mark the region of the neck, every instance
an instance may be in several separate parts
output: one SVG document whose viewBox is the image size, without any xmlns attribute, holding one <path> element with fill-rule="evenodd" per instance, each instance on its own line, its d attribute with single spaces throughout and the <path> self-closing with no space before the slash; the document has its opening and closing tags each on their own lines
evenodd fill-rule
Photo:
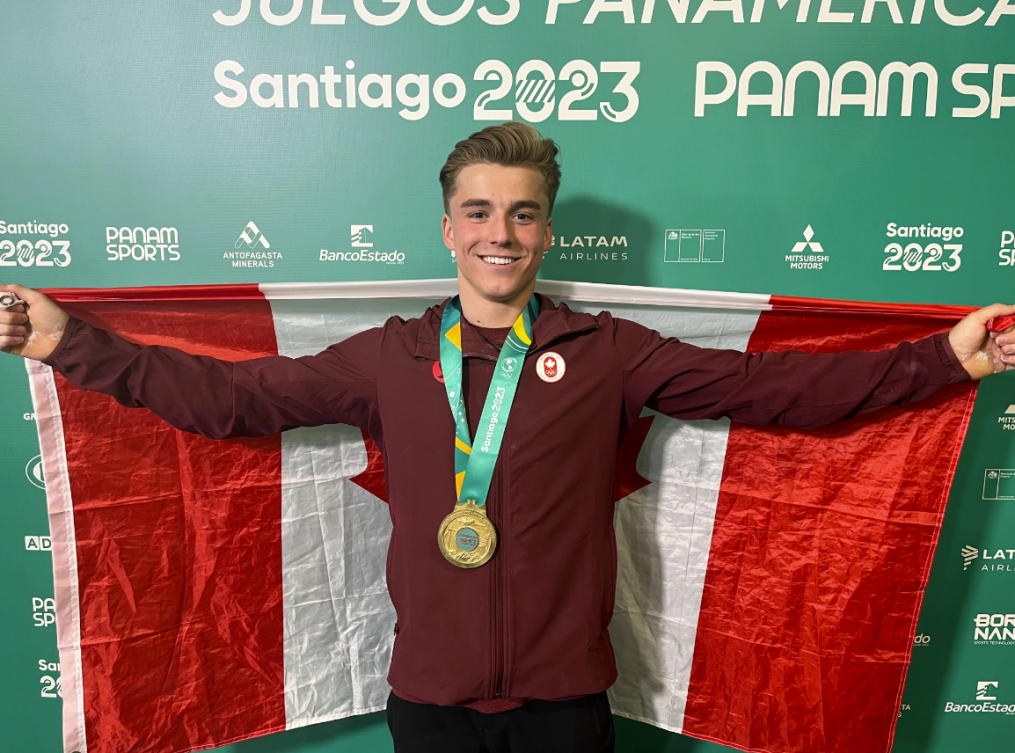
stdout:
<svg viewBox="0 0 1015 753">
<path fill-rule="evenodd" d="M 492 300 L 484 296 L 465 280 L 459 276 L 459 295 L 463 315 L 468 322 L 476 326 L 496 328 L 512 326 L 532 297 L 535 285 L 535 280 L 522 291 L 509 299 L 501 300 Z"/>
</svg>

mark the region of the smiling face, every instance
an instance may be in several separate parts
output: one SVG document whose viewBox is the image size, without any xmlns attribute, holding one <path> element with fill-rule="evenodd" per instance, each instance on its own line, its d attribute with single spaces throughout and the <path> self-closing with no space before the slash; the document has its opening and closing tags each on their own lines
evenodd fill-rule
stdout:
<svg viewBox="0 0 1015 753">
<path fill-rule="evenodd" d="M 449 200 L 449 214 L 444 215 L 442 223 L 445 246 L 454 251 L 458 267 L 459 290 L 464 303 L 467 298 L 521 309 L 531 296 L 543 254 L 550 249 L 552 241 L 552 222 L 549 217 L 549 203 L 543 178 L 537 170 L 524 167 L 480 163 L 468 165 L 457 174 L 454 193 Z"/>
</svg>

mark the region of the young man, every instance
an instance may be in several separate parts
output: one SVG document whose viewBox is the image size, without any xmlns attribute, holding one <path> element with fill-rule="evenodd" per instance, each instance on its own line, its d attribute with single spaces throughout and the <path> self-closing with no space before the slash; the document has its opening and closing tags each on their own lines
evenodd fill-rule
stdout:
<svg viewBox="0 0 1015 753">
<path fill-rule="evenodd" d="M 620 439 L 645 406 L 682 420 L 727 417 L 747 423 L 816 426 L 927 397 L 942 386 L 1007 370 L 1015 360 L 1015 335 L 989 336 L 985 323 L 1015 310 L 998 304 L 972 314 L 946 333 L 882 352 L 809 355 L 793 352 L 752 354 L 696 348 L 608 314 L 578 314 L 533 293 L 537 271 L 552 240 L 552 210 L 560 179 L 556 145 L 524 124 L 511 123 L 487 128 L 456 145 L 440 174 L 444 195 L 443 238 L 458 263 L 459 295 L 409 321 L 394 319 L 304 359 L 266 358 L 232 364 L 164 347 L 141 347 L 69 317 L 47 297 L 22 287 L 9 286 L 25 303 L 0 313 L 0 348 L 50 364 L 78 386 L 103 392 L 127 406 L 148 408 L 178 428 L 216 438 L 270 434 L 296 427 L 343 422 L 366 428 L 384 453 L 392 528 L 387 581 L 398 619 L 391 669 L 388 719 L 398 753 L 503 751 L 596 753 L 613 750 L 613 725 L 605 692 L 617 676 L 607 625 L 612 615 L 616 565 L 612 516 L 613 461 Z"/>
</svg>

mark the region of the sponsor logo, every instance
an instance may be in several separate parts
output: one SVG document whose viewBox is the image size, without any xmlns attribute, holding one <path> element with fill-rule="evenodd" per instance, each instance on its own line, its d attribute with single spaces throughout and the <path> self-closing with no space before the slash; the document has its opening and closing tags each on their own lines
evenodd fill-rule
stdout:
<svg viewBox="0 0 1015 753">
<path fill-rule="evenodd" d="M 65 223 L 47 223 L 39 222 L 17 223 L 0 220 L 0 267 L 66 267 L 71 263 L 70 242 L 66 237 L 69 233 L 69 226 Z"/>
<path fill-rule="evenodd" d="M 47 552 L 52 551 L 52 541 L 50 536 L 25 536 L 25 546 L 26 550 L 30 551 Z"/>
<path fill-rule="evenodd" d="M 977 701 L 990 700 L 997 700 L 996 696 L 987 695 L 992 687 L 995 693 L 999 685 L 998 681 L 981 681 L 977 683 L 976 699 Z"/>
<path fill-rule="evenodd" d="M 33 622 L 35 627 L 44 627 L 55 624 L 55 600 L 52 598 L 32 597 Z"/>
<path fill-rule="evenodd" d="M 37 455 L 28 462 L 25 469 L 26 475 L 29 481 L 35 486 L 41 489 L 45 489 L 45 482 L 41 455 Z"/>
<path fill-rule="evenodd" d="M 960 268 L 963 245 L 949 242 L 961 237 L 965 234 L 963 227 L 941 226 L 927 224 L 915 226 L 901 225 L 892 221 L 886 227 L 886 238 L 904 240 L 889 242 L 884 249 L 883 271 L 932 272 L 955 272 Z M 932 239 L 925 243 L 923 239 Z M 922 240 L 913 241 L 914 237 Z"/>
<path fill-rule="evenodd" d="M 540 356 L 536 361 L 536 371 L 538 376 L 544 381 L 548 383 L 554 383 L 560 381 L 566 373 L 566 364 L 562 356 L 555 352 L 548 352 Z"/>
<path fill-rule="evenodd" d="M 46 698 L 62 698 L 62 689 L 59 662 L 49 662 L 45 660 L 38 660 L 39 671 L 45 674 L 40 678 L 41 690 L 41 697 Z"/>
<path fill-rule="evenodd" d="M 105 226 L 107 261 L 114 262 L 130 261 L 143 262 L 179 261 L 181 257 L 179 249 L 179 233 L 175 227 L 123 227 Z"/>
<path fill-rule="evenodd" d="M 628 242 L 626 235 L 577 235 L 569 236 L 561 235 L 552 237 L 552 245 L 560 250 L 558 261 L 594 262 L 599 261 L 627 261 L 629 257 L 627 252 Z"/>
<path fill-rule="evenodd" d="M 902 714 L 907 711 L 911 711 L 912 709 L 910 704 L 902 703 L 900 707 L 897 717 L 901 718 Z"/>
<path fill-rule="evenodd" d="M 1009 431 L 1015 431 L 1015 403 L 1007 407 L 1003 414 L 998 417 L 998 424 L 1001 426 L 1002 430 Z"/>
<path fill-rule="evenodd" d="M 923 634 L 917 634 L 914 639 L 914 647 L 920 647 L 930 645 L 931 641 L 931 636 Z"/>
<path fill-rule="evenodd" d="M 250 221 L 241 232 L 234 245 L 235 248 L 239 249 L 241 245 L 245 245 L 249 248 L 253 248 L 260 246 L 266 249 L 270 249 L 270 244 L 253 221 Z"/>
<path fill-rule="evenodd" d="M 1001 238 L 999 254 L 999 266 L 1015 266 L 1015 232 L 1008 230 L 1004 230 L 1001 234 Z"/>
<path fill-rule="evenodd" d="M 814 240 L 815 232 L 810 224 L 802 232 L 804 240 L 796 242 L 792 248 L 790 253 L 785 255 L 785 260 L 789 265 L 789 269 L 810 270 L 821 270 L 830 259 L 820 242 Z"/>
<path fill-rule="evenodd" d="M 964 562 L 964 570 L 968 569 L 969 565 L 978 557 L 979 550 L 968 545 L 961 550 L 961 552 Z"/>
<path fill-rule="evenodd" d="M 367 240 L 374 235 L 373 225 L 350 225 L 350 245 L 354 248 L 372 248 L 374 244 Z"/>
<path fill-rule="evenodd" d="M 234 244 L 234 251 L 227 251 L 223 253 L 223 259 L 231 262 L 232 268 L 274 268 L 276 260 L 280 260 L 284 257 L 280 252 L 267 250 L 271 248 L 268 240 L 252 220 L 243 229 Z"/>
<path fill-rule="evenodd" d="M 975 560 L 982 559 L 983 563 L 979 570 L 994 572 L 1015 572 L 1015 549 L 997 549 L 992 551 L 987 549 L 980 550 L 967 544 L 961 551 L 964 562 L 963 570 L 967 570 Z"/>
<path fill-rule="evenodd" d="M 974 645 L 1015 645 L 1015 614 L 977 614 L 974 619 Z"/>
<path fill-rule="evenodd" d="M 687 262 L 720 263 L 724 262 L 725 248 L 725 229 L 667 229 L 664 234 L 664 262 Z"/>
<path fill-rule="evenodd" d="M 998 700 L 999 681 L 978 681 L 976 685 L 975 698 L 975 703 L 962 703 L 946 702 L 944 710 L 947 713 L 1001 713 L 1009 715 L 1015 714 L 1015 704 L 991 703 Z"/>
<path fill-rule="evenodd" d="M 320 249 L 319 262 L 339 262 L 378 263 L 388 265 L 404 265 L 406 258 L 406 254 L 397 250 L 389 251 L 374 250 L 374 225 L 355 224 L 350 226 L 350 249 L 346 251 L 330 251 L 326 249 Z"/>
<path fill-rule="evenodd" d="M 35 421 L 37 416 L 33 413 L 26 413 L 24 414 L 23 415 L 23 420 L 28 421 Z"/>
<path fill-rule="evenodd" d="M 984 482 L 982 500 L 1015 500 L 1015 469 L 985 469 L 984 476 Z"/>
</svg>

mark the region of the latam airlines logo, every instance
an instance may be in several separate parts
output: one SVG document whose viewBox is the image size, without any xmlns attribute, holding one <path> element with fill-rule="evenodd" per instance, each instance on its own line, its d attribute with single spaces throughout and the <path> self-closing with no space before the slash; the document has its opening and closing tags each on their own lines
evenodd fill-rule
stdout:
<svg viewBox="0 0 1015 753">
<path fill-rule="evenodd" d="M 821 243 L 815 240 L 815 232 L 810 224 L 803 230 L 803 240 L 795 243 L 790 253 L 785 255 L 785 261 L 789 263 L 790 269 L 809 270 L 822 270 L 824 263 L 828 262 L 830 258 L 826 253 Z"/>
<path fill-rule="evenodd" d="M 269 242 L 254 221 L 249 221 L 234 243 L 234 248 L 239 250 L 224 252 L 223 259 L 230 260 L 232 268 L 274 268 L 276 260 L 282 260 L 283 256 L 280 252 L 268 250 L 272 247 Z"/>
<path fill-rule="evenodd" d="M 551 245 L 561 250 L 557 261 L 578 261 L 583 262 L 606 261 L 627 261 L 629 257 L 628 252 L 628 240 L 626 235 L 596 235 L 574 235 L 569 238 L 563 235 L 552 237 Z"/>
<path fill-rule="evenodd" d="M 979 713 L 1015 715 L 1015 704 L 993 703 L 998 700 L 999 681 L 977 681 L 974 704 L 946 702 L 944 713 Z"/>
<path fill-rule="evenodd" d="M 983 571 L 998 572 L 1015 572 L 1015 549 L 997 549 L 992 553 L 987 549 L 980 550 L 967 544 L 960 552 L 964 561 L 963 570 L 968 570 L 969 566 L 978 559 L 982 559 L 983 563 L 979 569 Z"/>
</svg>

